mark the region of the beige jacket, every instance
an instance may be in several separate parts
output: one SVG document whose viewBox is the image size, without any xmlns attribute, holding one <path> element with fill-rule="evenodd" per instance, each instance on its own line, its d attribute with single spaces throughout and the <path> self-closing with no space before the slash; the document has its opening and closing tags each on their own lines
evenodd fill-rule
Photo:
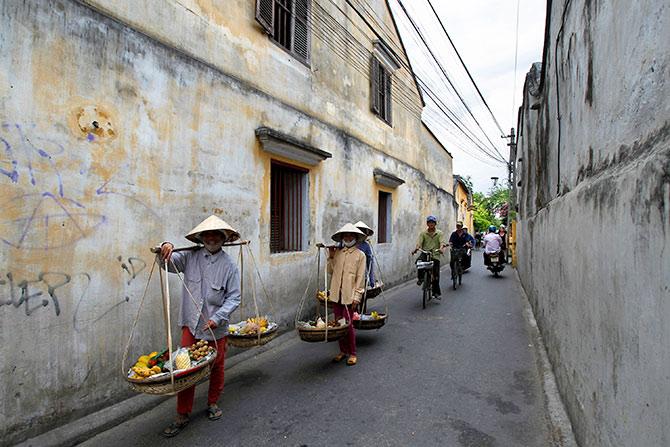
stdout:
<svg viewBox="0 0 670 447">
<path fill-rule="evenodd" d="M 350 248 L 345 247 L 341 249 L 336 250 L 332 258 L 328 258 L 328 272 L 331 273 L 331 283 L 329 301 L 336 302 L 347 305 L 351 304 L 355 301 L 360 303 L 364 291 L 364 287 L 366 264 L 365 254 L 354 246 Z"/>
</svg>

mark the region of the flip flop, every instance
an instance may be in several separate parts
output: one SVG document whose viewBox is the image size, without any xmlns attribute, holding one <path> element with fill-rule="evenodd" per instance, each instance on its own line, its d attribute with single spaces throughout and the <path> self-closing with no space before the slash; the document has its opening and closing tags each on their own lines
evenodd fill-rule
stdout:
<svg viewBox="0 0 670 447">
<path fill-rule="evenodd" d="M 347 365 L 349 366 L 353 366 L 356 365 L 357 361 L 357 357 L 355 356 L 350 356 L 347 361 Z"/>
<path fill-rule="evenodd" d="M 217 406 L 211 406 L 207 408 L 207 416 L 210 421 L 214 421 L 220 419 L 222 415 L 222 410 Z"/>
<path fill-rule="evenodd" d="M 191 420 L 187 419 L 182 422 L 175 421 L 170 424 L 162 433 L 163 436 L 167 438 L 173 437 L 180 433 L 189 423 Z"/>
<path fill-rule="evenodd" d="M 346 356 L 347 355 L 341 352 L 333 358 L 332 361 L 336 363 L 342 361 Z"/>
</svg>

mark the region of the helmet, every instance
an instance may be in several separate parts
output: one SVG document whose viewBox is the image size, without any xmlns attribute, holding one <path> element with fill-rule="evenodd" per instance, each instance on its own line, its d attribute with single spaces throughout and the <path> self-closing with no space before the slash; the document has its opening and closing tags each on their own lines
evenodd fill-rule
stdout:
<svg viewBox="0 0 670 447">
<path fill-rule="evenodd" d="M 437 223 L 437 218 L 433 215 L 429 215 L 426 220 L 427 224 L 428 222 L 432 222 Z"/>
<path fill-rule="evenodd" d="M 492 225 L 491 226 L 490 225 L 488 229 L 489 231 L 490 232 L 496 232 L 497 229 L 496 226 Z"/>
</svg>

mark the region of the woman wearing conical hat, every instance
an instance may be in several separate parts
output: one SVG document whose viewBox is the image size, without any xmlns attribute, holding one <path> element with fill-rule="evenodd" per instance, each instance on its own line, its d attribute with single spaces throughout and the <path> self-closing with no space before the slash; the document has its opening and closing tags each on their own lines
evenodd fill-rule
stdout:
<svg viewBox="0 0 670 447">
<path fill-rule="evenodd" d="M 368 287 L 375 287 L 374 263 L 374 259 L 369 239 L 374 233 L 374 231 L 362 221 L 357 222 L 353 225 L 366 235 L 365 239 L 357 244 L 357 248 L 365 254 L 366 258 L 366 270 L 368 273 Z"/>
<path fill-rule="evenodd" d="M 183 273 L 185 282 L 178 324 L 182 327 L 181 346 L 189 346 L 201 339 L 207 340 L 208 344 L 217 349 L 217 356 L 212 366 L 209 384 L 207 416 L 211 421 L 221 418 L 222 412 L 217 403 L 224 386 L 224 364 L 229 318 L 231 314 L 240 304 L 240 275 L 236 264 L 232 258 L 222 250 L 223 243 L 236 241 L 241 235 L 228 224 L 216 216 L 212 215 L 197 226 L 186 235 L 187 240 L 205 245 L 193 250 L 173 252 L 173 244 L 165 241 L 161 246 L 161 258 L 168 261 L 168 270 L 174 273 L 178 271 Z M 194 386 L 177 393 L 177 419 L 163 431 L 164 436 L 169 437 L 177 435 L 189 422 L 189 415 L 192 410 L 195 390 Z"/>
<path fill-rule="evenodd" d="M 353 366 L 357 363 L 355 334 L 351 317 L 361 301 L 364 290 L 366 265 L 366 259 L 364 253 L 355 246 L 365 238 L 365 234 L 352 224 L 348 222 L 332 236 L 333 241 L 341 242 L 341 248 L 329 247 L 328 270 L 331 275 L 331 286 L 328 300 L 332 302 L 336 320 L 343 318 L 350 323 L 348 333 L 339 340 L 340 353 L 333 359 L 336 363 L 348 356 L 347 365 Z"/>
</svg>

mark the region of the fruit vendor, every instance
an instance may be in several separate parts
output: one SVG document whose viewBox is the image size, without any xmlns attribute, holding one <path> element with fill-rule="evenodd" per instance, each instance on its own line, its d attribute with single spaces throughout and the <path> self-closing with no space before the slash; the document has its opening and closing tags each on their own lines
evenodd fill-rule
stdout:
<svg viewBox="0 0 670 447">
<path fill-rule="evenodd" d="M 368 240 L 375 232 L 363 222 L 360 221 L 353 225 L 366 235 L 366 239 L 357 244 L 357 248 L 365 254 L 366 258 L 366 270 L 368 273 L 368 287 L 375 287 L 374 264 L 372 249 Z"/>
<path fill-rule="evenodd" d="M 168 261 L 168 270 L 174 273 L 178 271 L 184 274 L 184 287 L 178 325 L 182 326 L 181 346 L 190 346 L 200 339 L 207 340 L 208 344 L 216 348 L 218 354 L 212 366 L 209 384 L 207 416 L 211 421 L 221 418 L 222 412 L 217 403 L 224 386 L 224 364 L 229 317 L 240 303 L 240 275 L 236 264 L 232 258 L 222 250 L 222 244 L 240 239 L 239 233 L 223 220 L 212 215 L 197 226 L 186 235 L 187 240 L 204 245 L 200 249 L 173 252 L 174 245 L 168 241 L 161 244 L 160 258 Z M 192 410 L 195 390 L 195 385 L 177 394 L 177 419 L 162 432 L 167 437 L 176 436 L 189 422 L 189 416 Z"/>
<path fill-rule="evenodd" d="M 328 300 L 333 302 L 333 308 L 336 319 L 345 318 L 349 323 L 360 302 L 364 291 L 366 264 L 365 254 L 355 246 L 365 239 L 366 235 L 352 224 L 348 223 L 332 236 L 333 241 L 342 243 L 341 248 L 329 247 L 328 271 L 331 275 L 331 286 Z M 347 365 L 352 366 L 357 363 L 354 325 L 350 323 L 347 335 L 339 340 L 340 353 L 332 360 L 338 362 L 348 356 Z"/>
</svg>

